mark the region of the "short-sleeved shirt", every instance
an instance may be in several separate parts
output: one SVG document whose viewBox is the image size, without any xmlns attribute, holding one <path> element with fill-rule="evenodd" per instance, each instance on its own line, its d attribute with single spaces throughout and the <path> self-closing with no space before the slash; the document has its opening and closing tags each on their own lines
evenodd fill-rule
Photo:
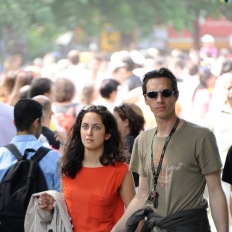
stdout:
<svg viewBox="0 0 232 232">
<path fill-rule="evenodd" d="M 61 157 L 61 155 L 58 151 L 54 150 L 50 150 L 43 159 L 40 160 L 39 165 L 43 173 L 49 190 L 55 190 L 60 191 L 60 186 L 59 165 L 59 161 Z M 35 136 L 31 135 L 18 135 L 13 138 L 11 142 L 12 143 L 18 148 L 19 151 L 23 156 L 25 149 L 30 148 L 36 150 L 38 150 L 42 145 L 36 138 Z M 5 174 L 11 166 L 17 162 L 17 160 L 13 154 L 6 148 L 4 147 L 0 147 L 0 182 Z M 28 154 L 28 158 L 31 158 L 34 154 L 33 152 L 29 152 Z"/>
<path fill-rule="evenodd" d="M 220 170 L 222 165 L 216 143 L 215 137 L 209 129 L 201 127 L 191 123 L 184 121 L 183 125 L 173 134 L 167 146 L 162 165 L 162 168 L 158 180 L 157 190 L 159 194 L 159 204 L 156 212 L 162 216 L 166 216 L 173 213 L 187 209 L 200 208 L 206 207 L 207 203 L 202 196 L 205 188 L 206 182 L 204 175 Z M 149 193 L 153 187 L 153 176 L 151 166 L 151 155 L 152 139 L 153 141 L 153 152 L 155 171 L 157 169 L 161 154 L 166 138 L 159 137 L 155 136 L 156 128 L 142 132 L 136 139 L 134 144 L 130 166 L 130 171 L 137 172 L 140 176 L 148 178 L 147 179 Z"/>
<path fill-rule="evenodd" d="M 67 176 L 63 178 L 64 193 L 69 213 L 72 219 L 73 228 L 74 232 L 109 232 L 120 218 L 124 211 L 124 205 L 118 191 L 121 184 L 128 169 L 128 165 L 124 163 L 119 163 L 114 166 L 111 165 L 94 168 L 82 167 L 73 180 Z"/>
</svg>

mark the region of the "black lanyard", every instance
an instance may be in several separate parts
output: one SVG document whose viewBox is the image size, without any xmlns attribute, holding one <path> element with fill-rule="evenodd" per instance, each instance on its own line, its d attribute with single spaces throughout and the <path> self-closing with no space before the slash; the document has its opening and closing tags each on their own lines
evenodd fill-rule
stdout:
<svg viewBox="0 0 232 232">
<path fill-rule="evenodd" d="M 157 171 L 156 173 L 155 170 L 154 164 L 153 151 L 153 144 L 154 138 L 157 132 L 157 130 L 155 133 L 152 141 L 151 150 L 151 165 L 154 181 L 154 186 L 151 192 L 148 197 L 148 200 L 150 203 L 153 202 L 155 208 L 159 207 L 158 206 L 158 197 L 159 195 L 156 189 L 159 175 L 161 170 L 163 160 L 166 149 L 169 142 L 179 123 L 179 118 L 177 117 L 175 124 L 172 129 L 167 138 L 163 147 L 161 155 L 158 166 Z"/>
</svg>

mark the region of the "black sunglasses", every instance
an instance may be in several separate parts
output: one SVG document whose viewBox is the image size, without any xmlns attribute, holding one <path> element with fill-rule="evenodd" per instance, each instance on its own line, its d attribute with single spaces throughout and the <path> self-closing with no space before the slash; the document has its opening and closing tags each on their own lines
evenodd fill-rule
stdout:
<svg viewBox="0 0 232 232">
<path fill-rule="evenodd" d="M 157 90 L 151 91 L 146 94 L 145 94 L 148 98 L 155 99 L 157 98 L 159 93 L 161 93 L 161 96 L 167 98 L 174 94 L 174 91 L 169 89 L 164 89 L 162 90 Z"/>
</svg>

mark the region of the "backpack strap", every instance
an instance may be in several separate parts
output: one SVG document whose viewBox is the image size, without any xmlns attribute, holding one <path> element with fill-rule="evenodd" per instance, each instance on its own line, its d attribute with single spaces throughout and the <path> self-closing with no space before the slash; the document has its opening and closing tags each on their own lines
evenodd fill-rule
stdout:
<svg viewBox="0 0 232 232">
<path fill-rule="evenodd" d="M 34 153 L 36 154 L 32 156 L 31 159 L 36 161 L 38 162 L 50 151 L 52 150 L 46 147 L 42 146 Z"/>
<path fill-rule="evenodd" d="M 4 146 L 6 148 L 14 155 L 17 160 L 22 160 L 23 158 L 21 154 L 15 145 L 11 143 L 12 144 L 8 144 Z"/>
<path fill-rule="evenodd" d="M 38 162 L 48 153 L 51 149 L 42 146 L 35 152 L 35 150 L 31 149 L 26 149 L 24 153 L 24 156 L 21 155 L 21 154 L 15 145 L 11 143 L 12 144 L 8 144 L 4 146 L 6 148 L 14 155 L 17 160 L 21 160 L 26 159 L 28 151 L 29 152 L 34 152 L 36 153 L 30 158 Z"/>
</svg>

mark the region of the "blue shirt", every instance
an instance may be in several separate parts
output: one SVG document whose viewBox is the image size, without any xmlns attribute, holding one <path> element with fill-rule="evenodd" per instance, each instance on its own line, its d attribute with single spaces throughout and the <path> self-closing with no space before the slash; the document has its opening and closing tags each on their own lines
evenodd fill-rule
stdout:
<svg viewBox="0 0 232 232">
<path fill-rule="evenodd" d="M 42 160 L 40 160 L 39 165 L 44 174 L 45 179 L 47 183 L 48 189 L 49 190 L 55 190 L 60 191 L 60 186 L 59 165 L 59 161 L 61 157 L 61 155 L 58 151 L 54 150 L 50 150 Z M 34 135 L 18 135 L 13 138 L 11 142 L 12 143 L 18 148 L 19 152 L 23 155 L 25 149 L 30 148 L 36 150 L 38 150 L 42 145 L 36 138 Z M 6 148 L 4 147 L 0 147 L 0 182 L 7 171 L 11 166 L 17 162 L 17 160 L 14 155 L 12 155 L 10 151 Z M 35 154 L 33 153 L 35 152 L 32 152 L 28 153 L 28 159 Z"/>
</svg>

